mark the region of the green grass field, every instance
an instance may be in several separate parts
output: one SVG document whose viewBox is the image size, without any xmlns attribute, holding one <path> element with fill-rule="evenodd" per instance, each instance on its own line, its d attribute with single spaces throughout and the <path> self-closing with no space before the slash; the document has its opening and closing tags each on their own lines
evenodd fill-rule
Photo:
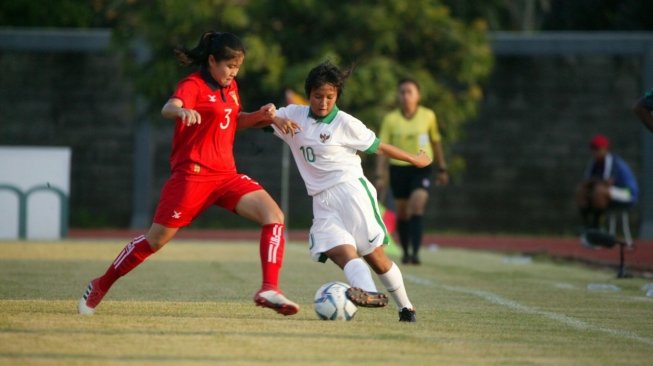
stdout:
<svg viewBox="0 0 653 366">
<path fill-rule="evenodd" d="M 49 243 L 0 242 L 0 365 L 217 365 L 372 365 L 540 365 L 653 365 L 653 298 L 646 298 L 641 288 L 648 281 L 644 279 L 615 280 L 613 270 L 594 270 L 579 266 L 538 260 L 530 264 L 507 263 L 503 255 L 447 249 L 424 253 L 422 267 L 402 267 L 408 290 L 418 310 L 418 324 L 399 324 L 394 306 L 382 309 L 361 309 L 352 322 L 332 322 L 316 320 L 311 304 L 315 290 L 326 281 L 345 279 L 333 263 L 319 264 L 310 261 L 305 245 L 293 242 L 287 246 L 282 286 L 288 296 L 303 305 L 299 314 L 286 318 L 267 309 L 256 308 L 251 299 L 259 284 L 258 246 L 249 244 L 175 241 L 116 284 L 93 317 L 77 316 L 75 306 L 89 279 L 101 273 L 124 245 L 118 241 L 69 241 Z M 623 289 L 618 292 L 596 292 L 586 289 L 589 283 L 614 283 Z"/>
</svg>

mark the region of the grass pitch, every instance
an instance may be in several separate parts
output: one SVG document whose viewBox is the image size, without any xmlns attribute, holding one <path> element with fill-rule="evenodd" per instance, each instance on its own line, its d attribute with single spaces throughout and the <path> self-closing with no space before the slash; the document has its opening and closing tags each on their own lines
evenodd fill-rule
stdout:
<svg viewBox="0 0 653 366">
<path fill-rule="evenodd" d="M 541 261 L 530 263 L 507 261 L 503 255 L 447 249 L 424 253 L 422 267 L 402 267 L 408 291 L 418 311 L 418 324 L 399 324 L 394 305 L 383 309 L 360 309 L 352 322 L 318 321 L 311 306 L 315 290 L 326 281 L 345 279 L 333 263 L 319 264 L 312 262 L 303 243 L 287 244 L 282 286 L 287 295 L 303 307 L 298 315 L 287 317 L 254 306 L 251 299 L 260 282 L 257 244 L 174 241 L 116 284 L 93 317 L 77 316 L 75 306 L 89 279 L 102 273 L 124 244 L 119 241 L 68 241 L 50 243 L 0 242 L 0 365 L 355 365 L 532 365 L 650 365 L 653 359 L 653 298 L 645 297 L 641 287 L 648 282 L 643 279 L 615 280 L 613 270 L 593 270 L 579 266 Z M 588 291 L 587 286 L 592 283 L 615 284 L 622 290 L 617 292 Z"/>
</svg>

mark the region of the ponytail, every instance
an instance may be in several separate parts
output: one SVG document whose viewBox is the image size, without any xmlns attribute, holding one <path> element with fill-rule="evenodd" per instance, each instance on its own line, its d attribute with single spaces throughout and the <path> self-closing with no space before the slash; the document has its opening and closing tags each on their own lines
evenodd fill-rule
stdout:
<svg viewBox="0 0 653 366">
<path fill-rule="evenodd" d="M 182 66 L 201 66 L 206 67 L 208 64 L 208 59 L 209 55 L 213 55 L 216 61 L 230 60 L 240 55 L 245 55 L 245 49 L 243 44 L 234 34 L 210 31 L 202 34 L 197 46 L 190 50 L 182 46 L 178 47 L 174 50 L 177 59 Z"/>
</svg>

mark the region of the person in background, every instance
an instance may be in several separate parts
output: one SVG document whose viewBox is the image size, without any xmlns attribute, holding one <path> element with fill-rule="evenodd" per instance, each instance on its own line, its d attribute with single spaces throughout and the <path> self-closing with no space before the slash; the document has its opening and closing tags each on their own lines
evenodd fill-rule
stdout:
<svg viewBox="0 0 653 366">
<path fill-rule="evenodd" d="M 593 157 L 588 164 L 584 177 L 577 190 L 577 203 L 583 221 L 584 229 L 598 228 L 601 217 L 607 209 L 618 207 L 630 207 L 637 202 L 639 189 L 633 172 L 624 160 L 617 155 L 610 152 L 610 140 L 602 134 L 597 134 L 590 140 L 590 148 Z"/>
<path fill-rule="evenodd" d="M 383 191 L 389 184 L 395 201 L 397 216 L 397 229 L 403 252 L 402 264 L 420 264 L 419 253 L 424 229 L 423 216 L 429 196 L 429 189 L 431 185 L 432 170 L 431 166 L 420 168 L 399 160 L 388 158 L 384 156 L 377 156 L 377 173 L 376 186 L 379 191 Z M 399 81 L 398 86 L 399 108 L 386 115 L 382 122 L 379 137 L 383 141 L 396 146 L 412 154 L 417 154 L 420 150 L 424 150 L 430 158 L 435 160 L 437 169 L 436 184 L 441 185 L 447 185 L 449 180 L 447 165 L 443 151 L 436 115 L 432 110 L 420 105 L 420 87 L 417 81 L 408 77 Z"/>
<path fill-rule="evenodd" d="M 646 93 L 645 93 L 643 97 L 637 101 L 634 107 L 634 112 L 639 118 L 643 124 L 649 131 L 653 132 L 653 114 L 652 116 L 653 108 L 653 88 Z"/>
</svg>

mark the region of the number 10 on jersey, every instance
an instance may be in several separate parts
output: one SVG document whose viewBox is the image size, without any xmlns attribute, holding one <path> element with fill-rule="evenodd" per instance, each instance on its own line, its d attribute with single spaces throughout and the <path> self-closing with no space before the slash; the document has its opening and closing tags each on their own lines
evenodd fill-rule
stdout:
<svg viewBox="0 0 653 366">
<path fill-rule="evenodd" d="M 311 146 L 307 147 L 301 146 L 300 149 L 306 161 L 311 162 L 309 163 L 315 162 L 316 158 L 314 152 L 314 151 Z"/>
</svg>

